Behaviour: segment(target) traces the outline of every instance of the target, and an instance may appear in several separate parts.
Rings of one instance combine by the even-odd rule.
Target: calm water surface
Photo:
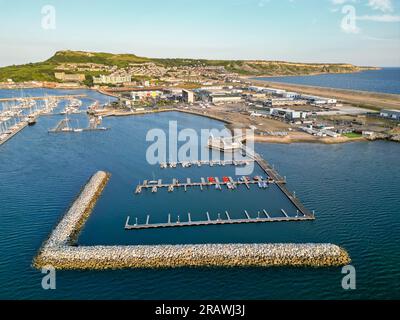
[[[41,117],[36,125],[26,129],[0,148],[0,288],[0,298],[32,299],[36,298],[63,299],[293,299],[375,299],[400,298],[400,202],[398,194],[400,144],[386,142],[356,143],[341,145],[298,144],[288,145],[257,144],[255,148],[287,178],[289,190],[294,190],[308,208],[316,211],[317,218],[314,222],[224,226],[184,229],[135,231],[124,232],[123,226],[128,215],[143,219],[149,213],[154,221],[166,221],[168,213],[184,218],[189,211],[195,219],[205,218],[205,212],[209,211],[214,217],[228,209],[234,217],[241,217],[244,209],[252,213],[265,208],[278,215],[281,206],[292,212],[292,208],[277,190],[242,189],[234,191],[199,190],[179,191],[169,194],[164,190],[154,195],[147,191],[139,196],[133,194],[136,184],[143,179],[163,178],[167,181],[173,177],[198,179],[203,176],[235,175],[232,167],[176,169],[161,170],[158,166],[147,165],[145,151],[149,144],[145,139],[148,128],[167,128],[170,120],[177,121],[179,128],[224,128],[221,123],[206,118],[175,113],[133,117],[104,119],[104,125],[112,129],[107,132],[50,135],[46,132],[60,120],[60,116]],[[31,267],[32,258],[90,176],[97,170],[106,170],[112,173],[112,177],[79,239],[80,244],[129,244],[233,242],[329,242],[341,245],[349,251],[357,271],[357,290],[348,293],[342,289],[340,268],[316,269],[281,268],[140,270],[106,271],[57,271],[57,290],[49,292],[41,289],[41,273]],[[89,91],[89,98],[84,101],[86,105],[92,102],[91,98],[109,100]],[[84,115],[77,115],[72,122],[82,124],[86,122]],[[9,93],[0,91],[0,97]]]
[[[261,78],[257,78],[257,80],[261,80],[294,84],[316,86],[341,89],[358,90],[363,91],[396,94],[400,94],[400,68],[385,68],[380,70],[371,70],[358,73],[342,74],[329,74],[305,76],[272,77]]]

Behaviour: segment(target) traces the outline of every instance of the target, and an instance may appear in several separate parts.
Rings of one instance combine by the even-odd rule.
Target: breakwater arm
[[[46,241],[33,261],[34,267],[40,268],[46,265],[51,265],[58,269],[97,269],[95,270],[130,268],[165,268],[188,267],[259,267],[282,266],[315,267],[340,266],[350,263],[350,257],[344,249],[332,244],[220,244],[184,245],[127,246],[71,246],[90,214],[98,198],[101,194],[109,178],[109,174],[100,170],[92,177]]]
[[[207,244],[205,245],[167,245],[145,246],[104,246],[82,247],[62,247],[55,250],[48,250],[43,252],[36,266],[39,267],[46,264],[52,265],[58,269],[93,269],[97,270],[131,268],[165,268],[188,267],[267,267],[280,266],[313,267],[342,266],[349,263],[350,259],[345,250],[333,244]]]

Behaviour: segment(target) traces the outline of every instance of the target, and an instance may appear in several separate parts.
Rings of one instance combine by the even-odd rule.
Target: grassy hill
[[[59,51],[51,58],[43,62],[15,66],[11,66],[0,68],[0,82],[8,79],[12,79],[17,82],[28,81],[56,81],[54,74],[56,67],[63,63],[93,63],[111,66],[126,67],[132,64],[137,64],[151,62],[167,67],[178,66],[196,66],[200,65],[213,66],[223,66],[227,71],[243,75],[253,76],[268,75],[274,76],[283,75],[303,75],[319,73],[344,73],[357,72],[367,68],[363,68],[348,64],[317,64],[295,63],[279,61],[226,60],[183,59],[162,59],[141,57],[131,54],[121,54],[99,53],[76,51]],[[94,75],[88,72],[84,72],[88,75]]]

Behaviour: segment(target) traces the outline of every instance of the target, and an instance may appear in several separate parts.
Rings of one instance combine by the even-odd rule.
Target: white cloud
[[[400,22],[400,16],[390,15],[366,15],[362,16],[357,16],[357,20],[371,21],[378,22]]]
[[[375,10],[379,10],[383,12],[391,12],[394,10],[393,7],[392,0],[368,0],[368,6]]]
[[[331,0],[332,4],[337,5],[342,5],[346,3],[353,3],[357,1],[358,0]]]

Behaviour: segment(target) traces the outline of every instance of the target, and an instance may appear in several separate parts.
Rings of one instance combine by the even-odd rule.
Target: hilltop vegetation
[[[122,54],[100,53],[96,53],[77,51],[59,51],[45,63],[57,64],[64,63],[90,63],[101,64],[109,66],[113,66],[115,65],[121,68],[129,66],[129,64],[143,63],[152,61],[150,59],[146,58],[139,57],[133,54]]]
[[[141,57],[131,54],[96,53],[77,51],[59,51],[51,58],[43,62],[15,66],[11,66],[0,68],[0,82],[12,79],[16,82],[29,81],[56,81],[54,74],[56,68],[62,64],[69,63],[91,63],[109,66],[116,66],[119,68],[125,68],[132,64],[139,64],[151,62],[164,67],[184,67],[205,66],[224,67],[226,71],[242,75],[254,76],[269,75],[273,76],[284,75],[303,75],[319,73],[345,73],[356,72],[367,69],[348,64],[314,64],[296,63],[277,61],[226,60],[184,59],[162,59]],[[84,73],[88,76],[96,75],[86,71]]]

